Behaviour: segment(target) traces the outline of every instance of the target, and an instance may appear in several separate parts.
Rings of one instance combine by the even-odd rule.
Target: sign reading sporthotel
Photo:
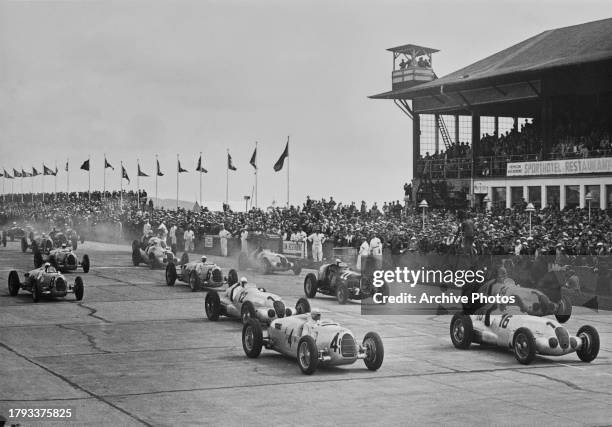
[[[585,173],[605,173],[612,172],[612,158],[609,157],[605,158],[589,158],[532,162],[507,163],[507,176],[520,176],[549,175],[580,174]]]

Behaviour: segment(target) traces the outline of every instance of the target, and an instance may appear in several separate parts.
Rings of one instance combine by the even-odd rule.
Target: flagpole
[[[105,186],[106,180],[106,165],[107,161],[106,159],[106,155],[104,152],[104,168],[103,175],[104,173],[103,186],[103,200],[105,200],[106,184]]]
[[[288,152],[287,159],[287,208],[289,208],[290,204],[290,158],[288,145],[289,143],[289,137],[288,135],[287,146],[287,154]]]
[[[54,177],[54,201],[58,200],[57,199],[57,170],[58,172],[57,165],[57,161],[55,161],[55,172],[56,170]]]
[[[200,165],[199,170],[199,183],[200,191],[199,195],[200,205],[200,209],[202,206],[202,163],[201,165],[202,152],[200,152],[200,156],[199,161]]]
[[[123,165],[122,161],[120,161],[121,165],[120,172],[120,206],[122,211],[123,203],[123,189],[122,185],[123,179]]]
[[[24,202],[23,187],[23,172],[24,170],[22,166],[21,172],[22,171],[21,188],[21,200],[22,204]]]
[[[176,184],[177,182],[176,193],[176,209],[178,212],[179,202],[179,159],[179,155],[177,152],[177,164],[176,168],[177,172]]]
[[[257,210],[258,206],[258,173],[257,160],[257,156],[256,154],[255,163],[255,207]],[[256,147],[255,149],[257,153],[258,144],[257,140],[256,143]]]
[[[226,169],[226,205],[228,205],[229,195],[229,149],[227,149]]]
[[[139,164],[139,160],[137,157],[137,210],[141,209],[140,208],[140,200],[139,183],[140,171]]]
[[[32,192],[31,200],[33,204],[34,202],[34,175],[32,172],[31,177],[32,177],[31,184],[31,194]],[[4,186],[3,189],[4,191]]]
[[[45,201],[45,193],[44,178],[45,174],[44,172],[45,166],[43,163],[43,174],[42,172],[41,177],[42,194],[42,198],[43,204]]]
[[[155,157],[156,161],[156,165],[155,184],[155,195],[156,205],[155,207],[157,208],[159,204],[158,201],[158,175],[159,171],[158,164],[158,156],[156,153]]]
[[[88,201],[91,202],[91,193],[90,189],[91,167],[90,156],[88,156],[88,195]]]
[[[67,158],[67,165],[68,167],[66,171],[67,173],[67,180],[66,191],[68,194],[70,193],[69,188],[69,179],[70,171],[69,162],[69,158]]]

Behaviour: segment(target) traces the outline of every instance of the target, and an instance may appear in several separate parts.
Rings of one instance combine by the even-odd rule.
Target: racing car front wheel
[[[84,256],[83,254],[82,263],[81,261],[82,268],[84,273],[88,273],[90,269],[90,259],[88,255],[86,253]]]
[[[18,294],[20,287],[20,282],[18,273],[14,270],[12,270],[9,274],[8,282],[9,294],[11,296],[15,296]]]
[[[534,360],[536,353],[536,344],[535,339],[531,331],[526,328],[520,328],[514,333],[513,344],[513,351],[518,362],[525,365],[530,364]]]
[[[470,316],[463,313],[456,313],[451,320],[450,331],[450,335],[454,346],[459,349],[468,349],[472,342],[473,336],[473,326]]]
[[[132,245],[132,258],[133,264],[134,266],[138,266],[140,262],[141,258],[140,251],[140,245],[138,240],[133,240]]]
[[[22,252],[26,252],[28,248],[27,238],[23,237],[21,239],[21,248]]]
[[[241,311],[241,317],[243,324],[249,323],[248,322],[248,320],[251,319],[257,320],[255,309],[253,303],[250,301],[245,301],[242,306]]]
[[[32,298],[34,303],[38,303],[40,301],[42,294],[40,287],[41,286],[37,283],[34,283],[32,289]]]
[[[43,258],[41,253],[38,250],[34,252],[34,267],[36,268],[40,268],[43,264]]]
[[[306,297],[310,298],[314,298],[316,296],[317,288],[317,279],[314,273],[308,273],[305,278],[304,283],[304,290]]]
[[[302,337],[299,341],[298,345],[297,358],[298,364],[301,370],[305,374],[310,375],[315,372],[319,362],[318,355],[318,351],[315,339],[307,335]]]
[[[336,290],[336,297],[339,304],[344,305],[348,300],[348,289],[346,285],[344,284],[339,284]]]
[[[366,366],[369,370],[375,371],[379,369],[383,363],[384,355],[384,346],[381,337],[375,332],[368,332],[365,336],[362,344],[366,352],[366,357],[364,358],[364,362]]]
[[[242,341],[243,349],[248,358],[256,358],[260,355],[263,345],[263,334],[262,329],[260,323],[254,319],[250,319],[243,327],[242,336]]]
[[[83,299],[84,293],[84,286],[82,278],[79,276],[75,277],[74,292],[76,301],[80,301]]]
[[[587,325],[581,327],[578,331],[577,336],[582,339],[582,344],[580,348],[576,352],[581,361],[586,362],[590,362],[594,360],[597,356],[600,348],[600,340],[599,335],[597,331],[594,327]]]
[[[165,279],[166,277],[166,282],[167,286],[174,286],[175,283],[177,278],[176,266],[172,263],[169,263],[166,268]]]
[[[305,298],[301,297],[303,298],[299,298],[297,302],[295,307],[297,314],[303,314],[311,312],[311,307],[309,301]]]
[[[208,319],[212,321],[216,321],[219,319],[221,308],[220,297],[216,291],[209,291],[205,299],[205,311]]]

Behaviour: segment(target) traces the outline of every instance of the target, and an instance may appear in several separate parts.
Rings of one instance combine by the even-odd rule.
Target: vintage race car
[[[67,247],[66,244],[62,244],[60,248],[53,249],[46,255],[37,250],[34,253],[34,266],[37,268],[41,267],[44,263],[48,262],[59,271],[63,273],[70,271],[75,271],[80,266],[84,273],[88,273],[90,268],[90,257],[86,254],[84,255],[79,263],[78,258],[71,247]]]
[[[149,265],[152,269],[157,268],[165,268],[166,265],[170,263],[179,264],[186,264],[189,260],[188,254],[185,252],[179,260],[168,246],[163,239],[156,237],[142,239],[144,241],[134,240],[132,243],[132,257],[133,265],[137,266],[141,263]]]
[[[47,263],[41,267],[25,273],[23,282],[20,280],[19,273],[14,270],[10,271],[8,279],[9,292],[10,296],[16,296],[21,288],[22,289],[32,293],[33,302],[38,303],[43,296],[58,297],[64,297],[69,293],[74,293],[76,301],[81,301],[84,294],[84,285],[81,277],[77,276],[73,284],[69,283],[66,278],[51,265]]]
[[[488,344],[511,349],[514,353],[516,360],[522,364],[530,364],[537,354],[549,356],[561,356],[575,351],[580,359],[585,362],[590,362],[598,356],[600,341],[597,330],[593,327],[587,325],[580,327],[576,335],[571,335],[564,326],[550,318],[533,316],[521,312],[519,307],[509,305],[504,312],[469,315],[462,312],[454,315],[450,325],[450,336],[455,347],[461,349],[468,349],[471,343]]]
[[[304,281],[304,289],[305,295],[309,298],[314,298],[317,292],[327,295],[335,296],[340,304],[345,304],[349,299],[358,300],[362,300],[372,297],[377,293],[384,295],[389,295],[389,289],[387,283],[377,288],[373,284],[370,275],[363,275],[356,271],[350,269],[347,265],[336,259],[336,262],[331,264],[323,264],[319,269],[317,274],[311,273],[307,274]]]
[[[257,319],[260,323],[269,324],[272,320],[310,312],[310,305],[307,299],[301,298],[298,300],[294,308],[287,307],[279,296],[249,283],[243,278],[241,281],[231,286],[224,292],[220,295],[217,291],[213,290],[209,291],[205,299],[205,311],[208,319],[214,321],[218,320],[221,315],[225,316],[239,318],[245,323],[249,319]]]
[[[52,232],[49,234],[54,243],[55,247],[61,247],[62,244],[71,245],[74,250],[77,250],[78,247],[79,237],[75,231],[67,228],[65,232]],[[84,239],[80,242],[83,243]]]
[[[6,247],[5,243],[7,239],[11,241],[20,240],[24,237],[29,237],[30,233],[33,231],[31,226],[27,225],[23,227],[19,226],[14,221],[11,226],[3,232],[3,243]]]
[[[202,260],[179,265],[178,271],[175,262],[168,263],[166,267],[166,284],[173,287],[177,280],[188,283],[191,290],[196,291],[202,288],[216,288],[227,284],[231,286],[238,282],[238,278],[237,271],[233,269],[229,271],[227,277],[224,277],[221,268],[214,263],[210,263],[206,262],[206,258],[202,256]]]
[[[258,249],[248,254],[243,252],[240,253],[238,261],[238,268],[242,271],[250,268],[255,269],[262,274],[269,274],[273,272],[280,271],[282,272],[291,270],[296,275],[300,275],[302,268],[300,264],[297,260],[293,261],[289,261],[286,256],[266,249]]]
[[[259,356],[263,347],[274,350],[292,358],[296,358],[301,371],[305,374],[311,374],[321,365],[331,366],[352,364],[359,359],[363,359],[366,366],[369,370],[376,371],[381,367],[384,357],[384,347],[381,337],[375,332],[367,332],[360,346],[351,331],[330,320],[322,320],[319,312],[315,311],[311,313],[276,319],[266,326],[250,319],[243,327],[242,336],[243,350],[248,357],[255,358]]]
[[[35,235],[32,231],[27,238],[25,236],[21,238],[21,249],[24,253],[30,248],[34,254],[37,250],[44,254],[49,254],[51,250],[55,247],[53,240],[49,236],[45,234]]]

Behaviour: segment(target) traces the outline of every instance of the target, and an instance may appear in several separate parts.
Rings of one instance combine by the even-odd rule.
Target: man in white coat
[[[314,262],[321,262],[323,258],[322,249],[322,245],[325,240],[325,235],[319,231],[311,234],[308,238],[312,243],[312,254]]]
[[[363,259],[370,255],[370,247],[366,237],[364,238],[359,250],[358,254],[356,267],[358,271],[361,271]]]
[[[248,243],[247,241],[249,233],[247,229],[245,228],[244,228],[241,233],[240,237],[241,241],[241,251],[245,253],[248,253]]]
[[[184,242],[185,252],[193,251],[194,247],[193,243],[195,236],[191,226],[189,226],[184,233]]]
[[[374,258],[377,270],[382,267],[382,254],[383,246],[381,241],[378,237],[374,235],[370,241],[370,253]]]
[[[170,243],[171,247],[176,247],[177,243],[177,237],[176,235],[177,227],[176,225],[172,225],[169,231],[169,233]]]
[[[231,233],[227,230],[225,229],[224,224],[221,224],[221,230],[219,233],[221,251],[221,255],[225,257],[229,256],[228,255],[228,243],[227,239],[231,237]]]

